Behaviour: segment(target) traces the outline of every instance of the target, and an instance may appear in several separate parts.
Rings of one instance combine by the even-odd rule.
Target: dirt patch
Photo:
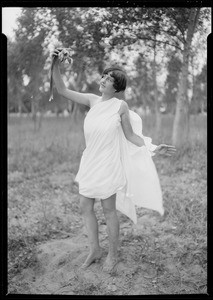
[[[130,250],[135,246],[131,244],[127,247],[121,242],[120,260],[113,274],[103,273],[102,266],[107,254],[107,240],[102,238],[102,246],[104,247],[103,256],[100,262],[92,264],[87,270],[80,270],[79,267],[84,261],[88,253],[87,238],[82,231],[77,238],[65,239],[47,242],[37,247],[36,260],[36,264],[31,268],[26,269],[14,278],[13,281],[21,281],[25,288],[25,292],[23,288],[21,293],[34,294],[65,294],[69,295],[74,294],[98,294],[102,295],[113,294],[119,295],[132,294],[149,294],[154,292],[153,288],[149,290],[150,281],[157,276],[157,270],[149,264],[135,261],[134,253]]]
[[[165,221],[159,223],[159,217],[148,215],[144,215],[139,218],[137,225],[133,225],[128,221],[121,223],[121,235],[119,253],[119,261],[113,273],[109,274],[103,271],[102,267],[107,254],[108,239],[106,233],[106,225],[100,223],[100,237],[101,245],[104,249],[103,256],[99,262],[93,263],[86,271],[79,268],[86,258],[89,250],[87,244],[87,239],[84,229],[79,230],[78,234],[74,237],[49,241],[37,246],[35,264],[30,267],[25,269],[13,278],[13,282],[20,283],[18,291],[19,294],[45,294],[88,295],[144,295],[172,293],[172,294],[179,293],[181,289],[194,294],[194,287],[182,282],[183,270],[180,271],[180,263],[179,266],[176,259],[177,253],[174,248],[172,253],[165,253],[162,244],[167,242],[173,236],[169,230],[161,236],[161,232],[166,228],[172,230],[172,225]],[[204,271],[200,265],[194,265],[192,269],[194,276],[198,276]],[[156,229],[159,235],[153,235]],[[177,243],[181,242],[177,238]]]

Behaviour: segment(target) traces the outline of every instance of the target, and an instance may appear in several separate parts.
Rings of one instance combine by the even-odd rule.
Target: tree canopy
[[[186,64],[184,60],[184,49],[188,51],[186,57],[193,58],[194,63],[202,58],[202,64],[193,64],[194,80],[199,81],[200,87],[205,85],[205,77],[200,74],[205,71],[206,57],[206,40],[210,30],[210,8],[204,8],[199,9],[179,7],[158,8],[136,7],[110,7],[106,8],[90,7],[36,7],[32,8],[22,8],[22,13],[18,19],[18,26],[14,41],[8,41],[8,77],[9,91],[8,95],[9,107],[12,110],[32,107],[26,103],[33,97],[35,101],[45,98],[49,88],[49,72],[51,61],[51,53],[55,47],[71,47],[74,51],[73,58],[74,62],[71,68],[64,68],[64,79],[67,85],[79,91],[86,91],[92,88],[97,92],[97,83],[104,68],[109,65],[120,64],[127,72],[129,83],[126,94],[126,98],[130,105],[153,108],[153,101],[159,102],[158,108],[163,105],[169,111],[175,111],[174,107],[177,103],[179,82],[182,66]],[[190,69],[191,60],[189,59],[186,76],[188,81],[193,81],[189,77],[193,75]],[[198,96],[193,96],[194,89],[192,83],[186,88],[191,89],[191,102]],[[190,43],[186,42],[189,37],[189,26],[191,26],[191,38]],[[196,90],[196,95],[200,93]]]

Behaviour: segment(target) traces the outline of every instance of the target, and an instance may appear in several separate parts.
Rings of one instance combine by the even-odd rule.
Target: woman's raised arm
[[[71,90],[66,87],[62,79],[59,66],[60,62],[58,56],[59,51],[57,50],[55,50],[53,55],[55,60],[53,67],[53,79],[58,93],[68,99],[78,103],[83,104],[90,107],[91,106],[94,104],[91,102],[94,102],[98,96],[94,94],[86,93],[82,93]]]

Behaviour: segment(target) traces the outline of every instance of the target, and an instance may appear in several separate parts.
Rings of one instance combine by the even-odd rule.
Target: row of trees
[[[105,67],[110,64],[119,64],[127,71],[129,79],[128,89],[125,96],[130,105],[148,107],[156,113],[156,132],[161,126],[161,118],[160,111],[162,107],[174,113],[173,142],[176,146],[181,145],[187,138],[187,132],[190,110],[196,112],[205,109],[206,103],[206,60],[202,57],[206,55],[206,39],[209,32],[210,12],[209,8],[159,8],[131,7],[89,8],[77,7],[73,8],[59,7],[52,8],[37,7],[33,8],[23,8],[19,19],[14,41],[8,41],[8,94],[9,108],[17,107],[19,111],[30,111],[35,114],[37,110],[46,108],[53,104],[48,103],[49,91],[49,72],[51,61],[51,52],[56,46],[70,47],[75,50],[73,68],[63,68],[64,78],[69,87],[78,91],[97,93],[99,76]],[[80,106],[61,98],[55,93],[55,101],[68,106],[69,110],[75,115]],[[202,64],[200,64],[200,55],[202,59]]]

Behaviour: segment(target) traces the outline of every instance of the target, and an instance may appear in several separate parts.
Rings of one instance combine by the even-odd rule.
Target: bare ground
[[[99,223],[100,243],[104,250],[102,259],[97,263],[92,264],[87,270],[82,271],[78,268],[84,261],[88,253],[87,238],[78,210],[78,195],[70,193],[73,202],[71,207],[73,211],[71,215],[70,230],[58,230],[43,242],[38,242],[32,256],[24,267],[16,275],[11,277],[9,288],[10,293],[27,294],[51,294],[82,295],[139,295],[162,294],[187,294],[206,293],[206,244],[204,235],[202,245],[198,245],[198,240],[184,232],[184,223],[171,221],[168,211],[164,217],[160,217],[157,213],[143,209],[138,209],[138,224],[134,225],[129,219],[119,213],[120,223],[120,239],[119,256],[120,260],[112,274],[105,273],[102,269],[103,262],[107,255],[108,239],[106,232],[106,226],[100,204],[96,202],[95,208]],[[195,202],[194,193],[189,194],[188,186],[194,182],[193,178],[197,178],[198,174],[195,169],[190,175],[186,172],[178,173],[169,178],[169,173],[161,173],[161,183],[164,188],[164,198],[168,198],[181,191],[182,197],[191,197],[191,203]],[[70,183],[70,175],[64,172],[60,177],[59,170],[55,169],[54,173],[47,178],[54,191],[54,199],[50,195],[46,196],[52,204],[58,204],[58,196],[66,200],[65,194]],[[205,179],[201,180],[195,188],[198,196],[199,188],[205,189]],[[36,185],[41,188],[37,181],[33,185],[36,190]],[[171,200],[170,205],[176,203]],[[187,208],[193,210],[192,205]],[[46,182],[43,176],[42,183]],[[194,227],[195,234],[198,228]],[[70,214],[68,206],[66,211]],[[36,201],[37,207],[40,201]]]

